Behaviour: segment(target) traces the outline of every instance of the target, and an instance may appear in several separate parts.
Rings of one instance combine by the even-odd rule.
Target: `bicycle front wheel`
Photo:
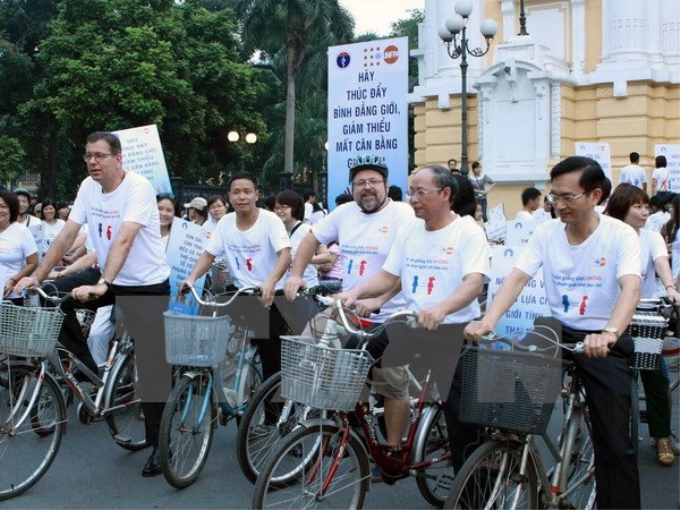
[[[13,365],[9,363],[0,363],[0,466],[0,500],[5,500],[23,493],[37,483],[49,469],[59,450],[65,429],[66,418],[66,408],[60,388],[51,377],[46,377],[40,382],[36,368],[25,365]],[[35,391],[39,392],[32,408],[27,410]]]
[[[125,355],[124,359],[114,366],[105,400],[107,409],[105,417],[110,433],[116,443],[125,450],[137,451],[147,447],[144,419],[141,402],[136,390],[136,369],[133,356]]]
[[[447,425],[441,405],[438,404],[434,407],[429,407],[423,417],[423,425],[429,428],[423,439],[423,444],[416,445],[416,462],[422,462],[433,459],[439,459],[450,451]],[[435,463],[424,469],[417,474],[416,481],[418,489],[426,501],[437,508],[442,508],[450,491],[454,477],[452,464],[450,460]]]
[[[471,454],[456,476],[444,508],[455,509],[499,508],[506,509],[538,509],[538,497],[537,476],[533,462],[529,458],[524,474],[520,473],[522,450],[522,444],[497,441],[491,441],[483,444]]]
[[[587,407],[583,407],[577,415],[573,415],[573,422],[569,426],[574,428],[569,436],[574,437],[569,464],[567,486],[564,496],[567,506],[580,509],[589,510],[593,508],[595,503],[596,487],[594,472],[594,453]]]
[[[159,436],[159,452],[163,473],[168,483],[177,488],[183,488],[193,483],[205,465],[213,438],[216,415],[211,396],[211,379],[207,371],[194,376],[183,376],[173,390],[163,412]]]
[[[251,483],[255,483],[260,472],[263,463],[282,438],[296,428],[305,412],[305,406],[292,402],[286,405],[280,394],[281,378],[280,373],[276,373],[264,382],[253,396],[239,425],[237,440],[237,455],[240,467],[243,473]]]
[[[369,467],[367,454],[357,439],[351,435],[344,447],[344,452],[340,449],[343,430],[335,425],[314,425],[310,427],[300,427],[292,432],[279,444],[263,467],[256,483],[252,508],[287,508],[291,509],[308,508],[362,508],[366,493],[369,488]]]

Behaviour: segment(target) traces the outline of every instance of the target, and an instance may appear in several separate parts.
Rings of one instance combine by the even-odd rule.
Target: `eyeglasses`
[[[96,161],[100,161],[109,156],[113,156],[115,154],[107,153],[86,153],[82,155],[85,162],[89,162],[93,157]]]
[[[384,182],[384,179],[378,179],[372,178],[374,179],[370,179],[355,181],[353,181],[353,186],[357,188],[365,188],[369,186],[373,188]]]
[[[437,188],[428,190],[423,188],[413,189],[409,188],[408,191],[408,195],[412,197],[423,197],[431,193],[440,191],[444,188]]]
[[[274,212],[281,212],[285,210],[291,209],[291,205],[287,205],[283,204],[285,205],[275,205],[273,209]]]
[[[551,193],[546,196],[546,200],[547,199],[549,203],[554,204],[559,203],[557,202],[563,201],[566,203],[571,203],[587,193],[588,192],[584,192],[576,195],[570,194],[558,195]]]

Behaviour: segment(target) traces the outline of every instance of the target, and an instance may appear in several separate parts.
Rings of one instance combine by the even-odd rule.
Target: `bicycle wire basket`
[[[0,352],[9,355],[24,357],[38,357],[43,358],[48,356],[54,351],[65,314],[58,308],[50,307],[28,307],[16,306],[9,302],[1,302],[0,307]]]
[[[326,346],[314,344],[312,338],[297,336],[282,336],[281,393],[283,397],[318,409],[349,411],[355,408],[373,361],[369,353],[361,350],[341,349],[331,349]]]
[[[544,435],[562,385],[562,359],[538,354],[506,350],[499,350],[480,348],[470,348],[461,358],[462,381],[460,418],[461,422],[525,433]]]
[[[168,364],[202,367],[208,367],[222,363],[225,359],[226,355],[231,323],[229,316],[214,317],[210,316],[180,315],[166,311],[164,318],[166,360]]]
[[[637,310],[633,316],[629,326],[630,335],[634,338],[635,349],[632,365],[633,368],[644,370],[655,370],[659,368],[663,347],[665,334],[667,327],[667,319],[655,311],[649,311]]]

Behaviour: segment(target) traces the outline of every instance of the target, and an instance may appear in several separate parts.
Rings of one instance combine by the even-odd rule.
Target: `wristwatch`
[[[604,333],[612,333],[615,337],[617,340],[619,337],[619,332],[617,328],[613,327],[606,327],[601,331]]]
[[[102,278],[96,283],[99,284],[103,284],[107,286],[107,288],[110,287],[110,282],[103,278]]]

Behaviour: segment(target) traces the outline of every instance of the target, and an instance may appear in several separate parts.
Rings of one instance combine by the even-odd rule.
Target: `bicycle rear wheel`
[[[522,452],[522,445],[518,443],[490,441],[483,444],[473,452],[456,475],[451,491],[444,507],[448,509],[465,509],[494,508],[511,509],[520,508],[533,509],[538,508],[538,488],[536,471],[533,463],[529,458],[525,475],[520,474],[520,467]]]
[[[131,451],[137,451],[147,447],[144,419],[142,410],[141,401],[136,391],[136,369],[133,356],[125,354],[123,359],[114,366],[111,378],[111,383],[108,387],[105,399],[107,413],[105,417],[110,433],[116,443],[124,449]]]
[[[423,416],[423,425],[429,427],[422,443],[415,446],[416,455],[415,462],[421,462],[432,459],[438,459],[450,451],[447,425],[441,404],[428,408]],[[450,460],[446,462],[438,462],[419,472],[416,478],[417,487],[426,501],[437,508],[442,508],[450,491],[454,477],[453,468]]]
[[[590,423],[588,419],[588,411],[585,406],[574,418],[574,422],[571,426],[576,428],[572,431],[574,442],[569,461],[567,487],[565,493],[565,504],[580,509],[589,510],[593,508],[595,503],[596,488],[594,472],[594,452],[590,429]]]
[[[284,407],[284,401],[280,394],[281,376],[278,372],[272,376],[261,385],[251,399],[239,425],[237,440],[237,455],[240,467],[243,473],[251,483],[255,483],[260,472],[262,465],[283,437],[296,428],[305,412],[306,407],[294,402]],[[285,410],[285,417],[281,414]]]
[[[168,483],[177,488],[183,488],[192,484],[196,479],[205,465],[213,438],[216,415],[211,396],[211,379],[207,371],[194,376],[185,375],[174,388],[164,409],[159,436],[159,453],[163,473]]]
[[[253,498],[253,508],[362,508],[366,492],[369,488],[369,473],[368,456],[358,440],[352,435],[344,446],[344,451],[339,451],[343,430],[337,426],[324,424],[298,428],[289,434],[272,453],[258,477]],[[322,488],[326,483],[328,488],[321,494]]]
[[[13,365],[9,363],[0,363],[0,467],[0,500],[5,500],[23,493],[37,483],[49,469],[59,450],[65,429],[66,418],[66,408],[60,389],[51,377],[46,377],[40,382],[37,376],[37,368],[26,365]],[[40,391],[28,417],[19,424],[20,418],[26,411],[34,391]]]

